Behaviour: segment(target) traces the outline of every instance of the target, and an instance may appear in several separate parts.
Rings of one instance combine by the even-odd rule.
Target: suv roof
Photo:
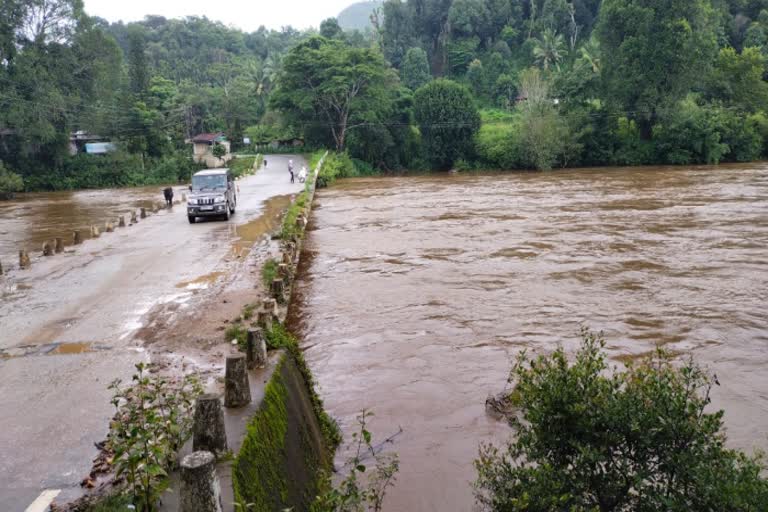
[[[219,169],[208,169],[200,171],[194,174],[196,176],[213,175],[226,174],[229,172],[229,168],[221,168]]]

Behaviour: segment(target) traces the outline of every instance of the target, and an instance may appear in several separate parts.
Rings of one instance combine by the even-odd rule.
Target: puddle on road
[[[6,359],[36,356],[65,355],[76,355],[90,353],[100,351],[110,350],[111,347],[93,342],[64,342],[60,343],[53,343],[38,345],[26,345],[14,347],[0,351],[0,359]]]
[[[193,290],[202,289],[206,289],[210,287],[218,278],[225,274],[224,272],[218,271],[208,274],[204,275],[192,280],[179,283],[176,286],[177,288]]]
[[[80,342],[78,343],[64,343],[60,344],[53,350],[48,354],[80,354],[93,351],[92,343],[88,342]]]
[[[246,255],[250,250],[255,242],[278,227],[282,219],[283,212],[287,209],[291,202],[291,195],[285,195],[283,196],[276,196],[266,201],[264,210],[259,217],[247,223],[235,226],[233,227],[234,235],[240,237],[232,243],[232,254],[236,257],[241,257]]]

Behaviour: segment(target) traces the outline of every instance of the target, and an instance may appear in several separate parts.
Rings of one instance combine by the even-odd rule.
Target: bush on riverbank
[[[24,182],[21,176],[6,169],[2,161],[0,161],[0,200],[12,198],[16,192],[21,192],[24,188]]]
[[[65,159],[61,165],[54,169],[28,169],[23,173],[27,191],[46,191],[125,187],[168,184],[188,181],[193,173],[201,167],[193,162],[185,153],[179,153],[155,159],[143,158],[139,155],[119,152],[101,156],[82,154]]]
[[[358,176],[359,173],[353,161],[347,153],[336,153],[330,152],[324,162],[317,179],[317,187],[321,188],[329,186],[337,179]]]
[[[503,448],[483,444],[479,459],[474,462],[479,475],[475,485],[477,500],[488,510],[590,510],[613,511],[658,510],[715,510],[756,511],[768,508],[768,481],[760,475],[766,468],[763,460],[726,448],[722,411],[708,413],[704,410],[710,403],[710,390],[718,381],[691,360],[675,366],[669,354],[661,350],[622,371],[608,371],[603,337],[584,331],[582,344],[574,362],[569,362],[562,347],[551,355],[529,360],[523,352],[509,374],[514,386],[505,399],[516,414],[508,418],[517,435]]]

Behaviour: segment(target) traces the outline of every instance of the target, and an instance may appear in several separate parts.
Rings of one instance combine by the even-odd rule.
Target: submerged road
[[[183,304],[192,292],[178,286],[224,269],[232,256],[232,244],[238,237],[235,226],[258,219],[268,198],[300,192],[304,185],[288,183],[287,156],[268,156],[269,167],[237,182],[240,189],[236,214],[229,222],[203,221],[189,225],[184,204],[88,242],[64,254],[35,261],[29,270],[12,272],[0,280],[0,479],[0,511],[7,512],[23,511],[45,491],[51,496],[61,490],[61,496],[76,495],[82,478],[87,475],[98,451],[93,444],[104,439],[113,410],[107,385],[116,378],[130,379],[134,364],[147,358],[143,348],[132,338],[152,308],[173,301]],[[292,155],[297,169],[305,162]]]

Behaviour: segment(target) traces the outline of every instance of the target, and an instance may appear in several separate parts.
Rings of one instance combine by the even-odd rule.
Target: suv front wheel
[[[224,211],[223,217],[225,221],[228,221],[230,217],[230,210],[229,203],[227,203],[227,204]]]

